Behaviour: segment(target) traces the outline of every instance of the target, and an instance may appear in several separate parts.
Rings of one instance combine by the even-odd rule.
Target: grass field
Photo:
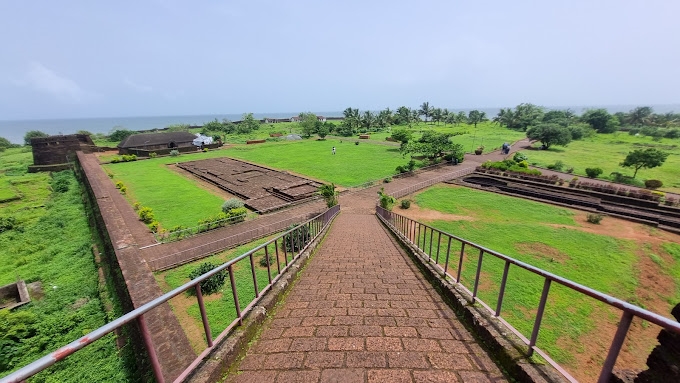
[[[416,195],[414,200],[422,215],[427,211],[435,211],[451,215],[432,219],[413,217],[443,230],[605,293],[667,315],[671,307],[679,300],[680,274],[680,246],[672,241],[653,238],[660,235],[655,229],[642,227],[634,229],[649,232],[654,241],[626,239],[592,232],[579,213],[571,210],[521,199],[459,187],[437,186]],[[538,344],[560,363],[577,370],[576,375],[586,378],[578,362],[596,347],[605,348],[611,341],[609,334],[593,341],[604,326],[609,330],[618,320],[617,312],[553,283],[540,334]],[[510,271],[503,307],[503,316],[526,336],[530,335],[544,280],[516,267]],[[483,260],[482,276],[479,297],[495,308],[504,262],[487,255]],[[641,257],[650,257],[657,265],[653,272],[663,273],[671,282],[669,292],[661,286],[647,286],[640,273]],[[479,253],[468,248],[462,274],[463,284],[472,288]],[[653,302],[638,295],[641,285],[654,290],[652,294],[660,296]],[[396,208],[396,212],[408,215],[417,213]],[[455,255],[454,271],[457,267],[459,245]],[[650,350],[636,350],[644,358]],[[604,355],[597,355],[595,360],[602,362]]]
[[[113,175],[113,182],[120,180],[127,186],[127,195],[130,200],[152,208],[156,218],[164,228],[168,229],[180,225],[187,227],[196,226],[198,221],[219,213],[224,199],[199,186],[199,181],[193,178],[188,178],[176,172],[167,166],[174,163],[219,157],[230,157],[247,160],[280,170],[286,170],[326,182],[333,182],[340,186],[351,186],[393,175],[396,166],[404,164],[409,160],[399,154],[398,149],[387,146],[364,143],[356,145],[347,141],[337,140],[318,141],[311,139],[302,141],[286,142],[277,142],[254,145],[238,145],[225,150],[216,150],[203,153],[183,154],[177,157],[166,157],[123,163],[103,165],[105,170]],[[338,153],[333,157],[330,149],[335,146]]]
[[[164,293],[176,288],[189,281],[189,273],[203,263],[210,262],[217,265],[222,264],[264,243],[276,235],[272,236],[232,249],[220,253],[167,271],[155,273],[155,277]],[[206,347],[206,343],[198,304],[195,297],[184,294],[169,301],[173,309],[189,338],[195,351],[200,352]],[[228,275],[224,287],[219,293],[204,297],[206,310],[211,328],[213,337],[215,337],[227,327],[236,317],[235,307]],[[241,309],[245,308],[255,296],[249,260],[245,259],[234,266],[236,286],[239,297],[239,304]],[[258,285],[260,289],[268,283],[267,268],[259,266],[259,261],[264,255],[264,250],[259,250],[254,257]],[[276,263],[271,264],[272,279],[277,275]],[[280,261],[283,267],[283,253],[280,253]],[[269,251],[273,251],[273,247],[269,247]]]
[[[14,228],[0,233],[0,285],[11,283],[20,278],[28,283],[41,281],[44,297],[34,295],[32,302],[15,311],[0,310],[0,376],[27,364],[105,324],[111,315],[118,315],[115,302],[109,301],[104,288],[100,295],[97,270],[91,248],[91,237],[80,190],[74,176],[69,170],[57,176],[67,180],[69,186],[66,192],[53,192],[49,173],[26,174],[27,166],[32,163],[32,154],[18,149],[10,149],[0,153],[0,177],[23,197],[19,200],[0,203],[0,218],[13,217],[16,221]],[[129,346],[117,351],[114,335],[108,335],[103,339],[75,354],[36,377],[32,381],[90,382],[130,381],[125,361]],[[113,305],[108,313],[104,305]]]
[[[571,142],[567,147],[552,147],[548,150],[527,150],[523,151],[529,158],[529,163],[545,167],[559,160],[563,162],[566,168],[573,167],[575,175],[586,176],[585,168],[592,167],[599,167],[603,169],[603,178],[614,172],[618,172],[632,176],[634,171],[630,168],[623,168],[619,166],[628,153],[636,149],[651,147],[670,153],[670,155],[662,166],[650,169],[641,169],[635,177],[641,180],[650,179],[660,179],[665,185],[659,189],[680,194],[680,140],[666,139],[656,142],[648,137],[634,137],[625,132],[619,132],[611,134],[599,134],[583,140]]]

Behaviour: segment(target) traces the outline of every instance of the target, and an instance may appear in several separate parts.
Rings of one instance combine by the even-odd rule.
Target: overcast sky
[[[459,108],[513,106],[524,101],[546,106],[576,105],[663,104],[680,103],[680,0],[458,1],[345,1],[169,1],[22,1],[0,0],[0,119],[64,118],[262,112],[334,111],[350,106],[366,109],[418,105],[425,100],[438,107]]]

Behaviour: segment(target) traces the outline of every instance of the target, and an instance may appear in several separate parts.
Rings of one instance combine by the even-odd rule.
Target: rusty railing
[[[598,378],[599,383],[608,383],[614,366],[627,334],[633,318],[638,317],[675,333],[680,333],[680,323],[572,281],[507,256],[474,243],[385,209],[376,205],[376,214],[401,240],[414,246],[420,251],[419,255],[440,273],[441,277],[453,283],[469,295],[472,303],[479,303],[504,325],[515,334],[528,346],[526,355],[531,356],[535,351],[570,381],[577,382],[574,378],[536,345],[550,289],[553,282],[619,310],[622,312],[621,319]],[[508,276],[511,266],[518,267],[542,278],[544,282],[530,338],[528,338],[500,316]],[[495,310],[477,296],[483,259],[486,254],[504,261],[504,268],[497,296]],[[460,282],[466,248],[478,250],[478,258],[472,290]],[[455,273],[450,272],[455,268]]]
[[[192,289],[195,291],[206,339],[207,347],[185,370],[174,382],[182,382],[193,370],[231,331],[235,326],[243,324],[243,318],[258,302],[263,294],[270,290],[288,268],[309,246],[323,231],[340,211],[340,206],[336,205],[315,217],[279,235],[275,238],[239,256],[132,311],[18,370],[0,379],[0,383],[20,382],[42,371],[126,324],[136,320],[144,339],[156,380],[160,383],[164,382],[158,358],[151,342],[143,315],[158,306],[166,303],[172,298]],[[217,337],[213,338],[201,291],[200,283],[219,273],[228,273],[230,286],[235,308],[235,318]],[[254,298],[242,309],[240,305],[235,275],[235,269],[239,262],[245,262],[250,270]],[[263,251],[266,261],[267,284],[263,286],[258,286],[254,254]],[[275,262],[269,261],[273,257]]]

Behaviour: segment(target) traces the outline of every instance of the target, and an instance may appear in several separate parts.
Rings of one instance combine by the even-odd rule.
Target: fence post
[[[608,354],[602,368],[600,375],[598,379],[598,383],[608,383],[611,377],[613,368],[615,364],[621,348],[624,342],[634,315],[626,311],[624,311],[616,331],[615,336],[609,349]]]
[[[545,280],[541,298],[538,309],[530,341],[529,343],[528,356],[532,356],[534,351],[533,348],[536,344],[542,318],[547,300],[548,295],[551,283],[550,279],[546,278]]]
[[[238,294],[236,288],[236,284],[235,282],[233,268],[231,264],[228,267],[229,274],[232,291],[234,300],[237,317],[239,318],[239,325],[243,324],[241,313],[240,306],[238,298]]]
[[[158,357],[152,342],[150,334],[145,322],[144,315],[137,316],[137,322],[145,344],[150,360],[156,381],[159,383],[165,383]]]
[[[210,328],[206,312],[200,283],[196,283],[196,295],[202,319],[204,329],[208,346],[209,347],[213,347],[213,342]]]

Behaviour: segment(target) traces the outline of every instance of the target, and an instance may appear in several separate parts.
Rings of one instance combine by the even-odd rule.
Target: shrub
[[[298,252],[310,241],[311,237],[309,230],[307,226],[301,226],[300,228],[289,233],[284,235],[283,239],[284,247],[287,252]],[[287,230],[292,230],[299,226],[298,224],[294,224],[289,226]]]
[[[572,167],[570,167],[566,169],[566,171],[567,173],[572,174],[574,172],[574,168]]]
[[[411,201],[407,199],[403,200],[402,199],[400,207],[403,209],[409,209],[411,205]]]
[[[236,223],[244,221],[247,215],[248,211],[245,207],[239,207],[241,208],[236,208],[229,210],[226,214],[225,212],[226,217],[224,217],[229,219],[230,223]]]
[[[124,155],[122,156],[122,160],[123,162],[127,162],[136,161],[137,160],[137,156],[134,154],[130,155]]]
[[[175,157],[180,155],[179,151],[177,150],[171,150],[170,153],[171,156]]]
[[[137,202],[133,203],[133,208],[136,212],[137,211],[141,208],[141,204],[142,203]]]
[[[270,266],[276,262],[275,258],[273,254],[269,254],[268,257],[264,255],[260,258],[259,263],[260,266],[263,267],[267,267],[268,263]]]
[[[160,227],[160,223],[157,221],[152,221],[148,226],[151,231],[155,233],[157,233]]]
[[[357,141],[356,140],[355,145],[359,145],[359,142]]]
[[[392,180],[392,177],[391,177],[387,176],[389,177],[384,178],[383,182],[385,183],[389,183],[392,182],[393,178]]]
[[[152,209],[148,207],[142,207],[138,212],[138,213],[140,220],[147,224],[149,224],[154,221],[154,215]]]
[[[678,129],[670,129],[672,130],[668,130],[664,135],[665,138],[674,139],[680,138],[680,130]]]
[[[151,152],[149,155],[150,158],[156,158],[158,156],[156,152]]]
[[[121,162],[121,161],[120,157],[113,157],[110,162],[113,163],[117,163]]]
[[[600,168],[586,168],[585,171],[588,177],[591,178],[596,178],[600,175],[602,174],[603,170]]]
[[[4,217],[0,216],[0,233],[14,229],[17,225],[16,218],[13,216],[8,216]]]
[[[628,132],[628,134],[634,136],[640,133],[640,129],[638,128],[630,128]]]
[[[554,164],[548,165],[547,168],[553,170],[560,171],[564,168],[564,164],[563,161],[559,160],[557,160]]]
[[[645,187],[649,189],[656,189],[662,187],[663,185],[662,181],[653,179],[651,179],[645,181]]]
[[[517,166],[527,169],[528,167],[528,162],[525,160],[523,160],[519,162],[518,161]]]
[[[216,293],[220,290],[225,283],[226,275],[225,271],[221,271],[200,283],[202,294],[208,295]],[[189,274],[188,277],[193,280],[206,273],[218,267],[218,266],[213,264],[209,262],[207,262],[200,265]],[[186,291],[191,295],[195,295],[195,289],[190,289]]]
[[[378,192],[379,196],[379,203],[382,208],[389,210],[393,207],[394,203],[396,203],[396,199],[393,197],[389,195],[384,192],[384,188],[380,188],[382,189]]]
[[[208,152],[209,150],[209,148],[203,148],[202,152],[203,151],[204,152]]]
[[[589,213],[587,216],[587,222],[595,224],[599,224],[602,220],[604,215],[598,214]]]
[[[323,197],[325,201],[328,208],[332,207],[338,204],[338,193],[335,189],[335,185],[333,183],[329,184],[325,184],[318,188],[317,193]]]
[[[240,200],[236,198],[232,198],[225,201],[222,206],[222,211],[227,214],[228,214],[230,210],[244,207],[244,203]]]
[[[513,160],[518,163],[524,161],[528,161],[528,158],[524,153],[520,152],[516,152],[513,157]]]
[[[53,173],[52,175],[51,186],[53,191],[59,193],[64,193],[68,191],[70,186],[70,178],[67,171],[61,171],[63,172]]]

